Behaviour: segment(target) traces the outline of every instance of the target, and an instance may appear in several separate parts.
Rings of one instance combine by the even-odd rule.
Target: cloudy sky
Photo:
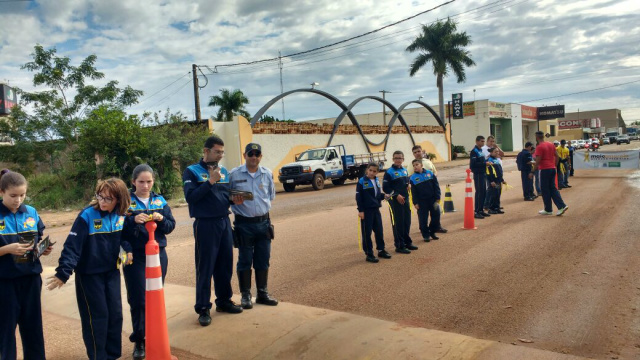
[[[353,1],[321,0],[136,0],[40,0],[30,1],[0,0],[0,81],[32,91],[32,75],[19,67],[29,61],[35,44],[57,48],[59,55],[69,56],[74,64],[90,54],[98,55],[98,69],[111,79],[144,91],[145,95],[130,112],[171,110],[184,112],[190,119],[194,118],[191,64],[199,64],[205,76],[200,76],[202,110],[203,118],[213,115],[217,109],[207,106],[208,99],[222,88],[241,89],[251,101],[247,111],[253,113],[281,91],[278,60],[250,65],[222,66],[278,57],[279,50],[284,57],[282,75],[284,91],[309,87],[311,82],[319,82],[318,88],[333,94],[346,103],[365,95],[379,95],[380,90],[391,91],[385,96],[396,105],[422,96],[427,103],[437,105],[437,90],[431,68],[427,67],[411,78],[407,70],[415,55],[404,50],[419,33],[421,25],[449,17],[456,20],[460,31],[467,31],[474,43],[468,48],[478,66],[467,69],[467,83],[457,84],[454,78],[445,79],[445,99],[455,92],[463,92],[465,100],[477,99],[519,103],[535,106],[565,104],[567,112],[619,108],[627,122],[640,120],[640,0],[455,0],[435,10],[370,35],[329,48],[293,57],[288,55],[327,45],[377,29],[443,4],[447,0],[365,0]],[[295,94],[285,98],[286,118],[301,120],[336,116],[340,110],[324,98],[307,94]],[[365,101],[356,107],[355,113],[382,111],[379,103]],[[282,119],[282,107],[278,103],[267,113]]]

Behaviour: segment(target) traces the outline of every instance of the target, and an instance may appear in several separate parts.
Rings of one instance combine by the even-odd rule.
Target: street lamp
[[[310,84],[312,89],[315,89],[315,86],[319,86],[320,84],[316,82],[313,82]]]
[[[418,101],[422,101],[420,100],[425,97],[422,96],[419,96]]]

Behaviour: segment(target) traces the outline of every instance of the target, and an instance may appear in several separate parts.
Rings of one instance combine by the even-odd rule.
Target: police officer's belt
[[[261,216],[251,217],[247,217],[236,214],[235,217],[235,222],[242,223],[255,223],[262,222],[269,219],[269,213],[266,214]]]

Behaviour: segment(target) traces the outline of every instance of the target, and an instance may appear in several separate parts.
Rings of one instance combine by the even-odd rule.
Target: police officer
[[[412,244],[412,240],[409,235],[411,223],[411,215],[408,191],[409,179],[407,170],[403,167],[404,155],[402,151],[395,151],[393,154],[393,165],[385,173],[383,179],[383,190],[386,194],[391,195],[389,202],[391,206],[394,240],[397,253],[410,254],[412,249],[417,251],[418,247]]]
[[[224,157],[224,143],[222,139],[216,136],[210,136],[204,143],[203,156],[198,163],[189,166],[183,173],[184,194],[188,204],[190,217],[195,218],[194,225],[196,277],[196,302],[194,308],[199,315],[199,322],[201,326],[207,326],[211,324],[210,310],[212,306],[211,299],[211,279],[213,275],[216,300],[216,312],[241,313],[243,309],[231,300],[232,292],[231,283],[233,259],[233,245],[231,224],[229,218],[229,207],[231,203],[229,195],[229,180],[228,171],[217,163]]]
[[[482,219],[491,215],[483,211],[483,206],[485,202],[486,194],[486,160],[483,154],[482,147],[484,146],[485,140],[484,136],[478,135],[476,138],[476,145],[470,153],[470,169],[473,173],[475,192],[475,213],[474,217],[477,219]]]
[[[253,308],[251,291],[252,265],[255,270],[256,285],[257,291],[256,303],[273,306],[277,305],[278,301],[269,295],[267,287],[271,244],[274,235],[269,214],[271,203],[275,198],[275,189],[272,172],[268,169],[259,165],[262,158],[261,145],[253,143],[246,145],[244,154],[245,164],[235,168],[229,174],[230,189],[253,193],[253,200],[245,200],[239,195],[234,196],[234,204],[232,210],[235,216],[234,224],[235,230],[235,241],[239,251],[237,267],[237,273],[241,295],[241,306],[245,309]]]

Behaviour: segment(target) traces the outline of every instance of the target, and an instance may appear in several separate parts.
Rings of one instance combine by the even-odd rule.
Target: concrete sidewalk
[[[281,303],[276,307],[256,305],[254,309],[235,315],[212,312],[212,325],[202,328],[197,322],[197,317],[192,308],[195,295],[193,288],[168,283],[165,288],[166,307],[171,346],[206,359],[427,359],[490,360],[507,359],[512,360],[523,359],[559,360],[582,359],[578,357],[474,338],[457,334],[407,326],[383,320],[334,311],[286,303]],[[73,276],[66,285],[54,291],[43,290],[43,310],[58,316],[79,320],[79,316],[74,291]],[[125,290],[123,285],[124,334],[130,333],[131,328]],[[43,279],[53,274],[53,268],[45,268]],[[80,337],[79,321],[76,331]]]

